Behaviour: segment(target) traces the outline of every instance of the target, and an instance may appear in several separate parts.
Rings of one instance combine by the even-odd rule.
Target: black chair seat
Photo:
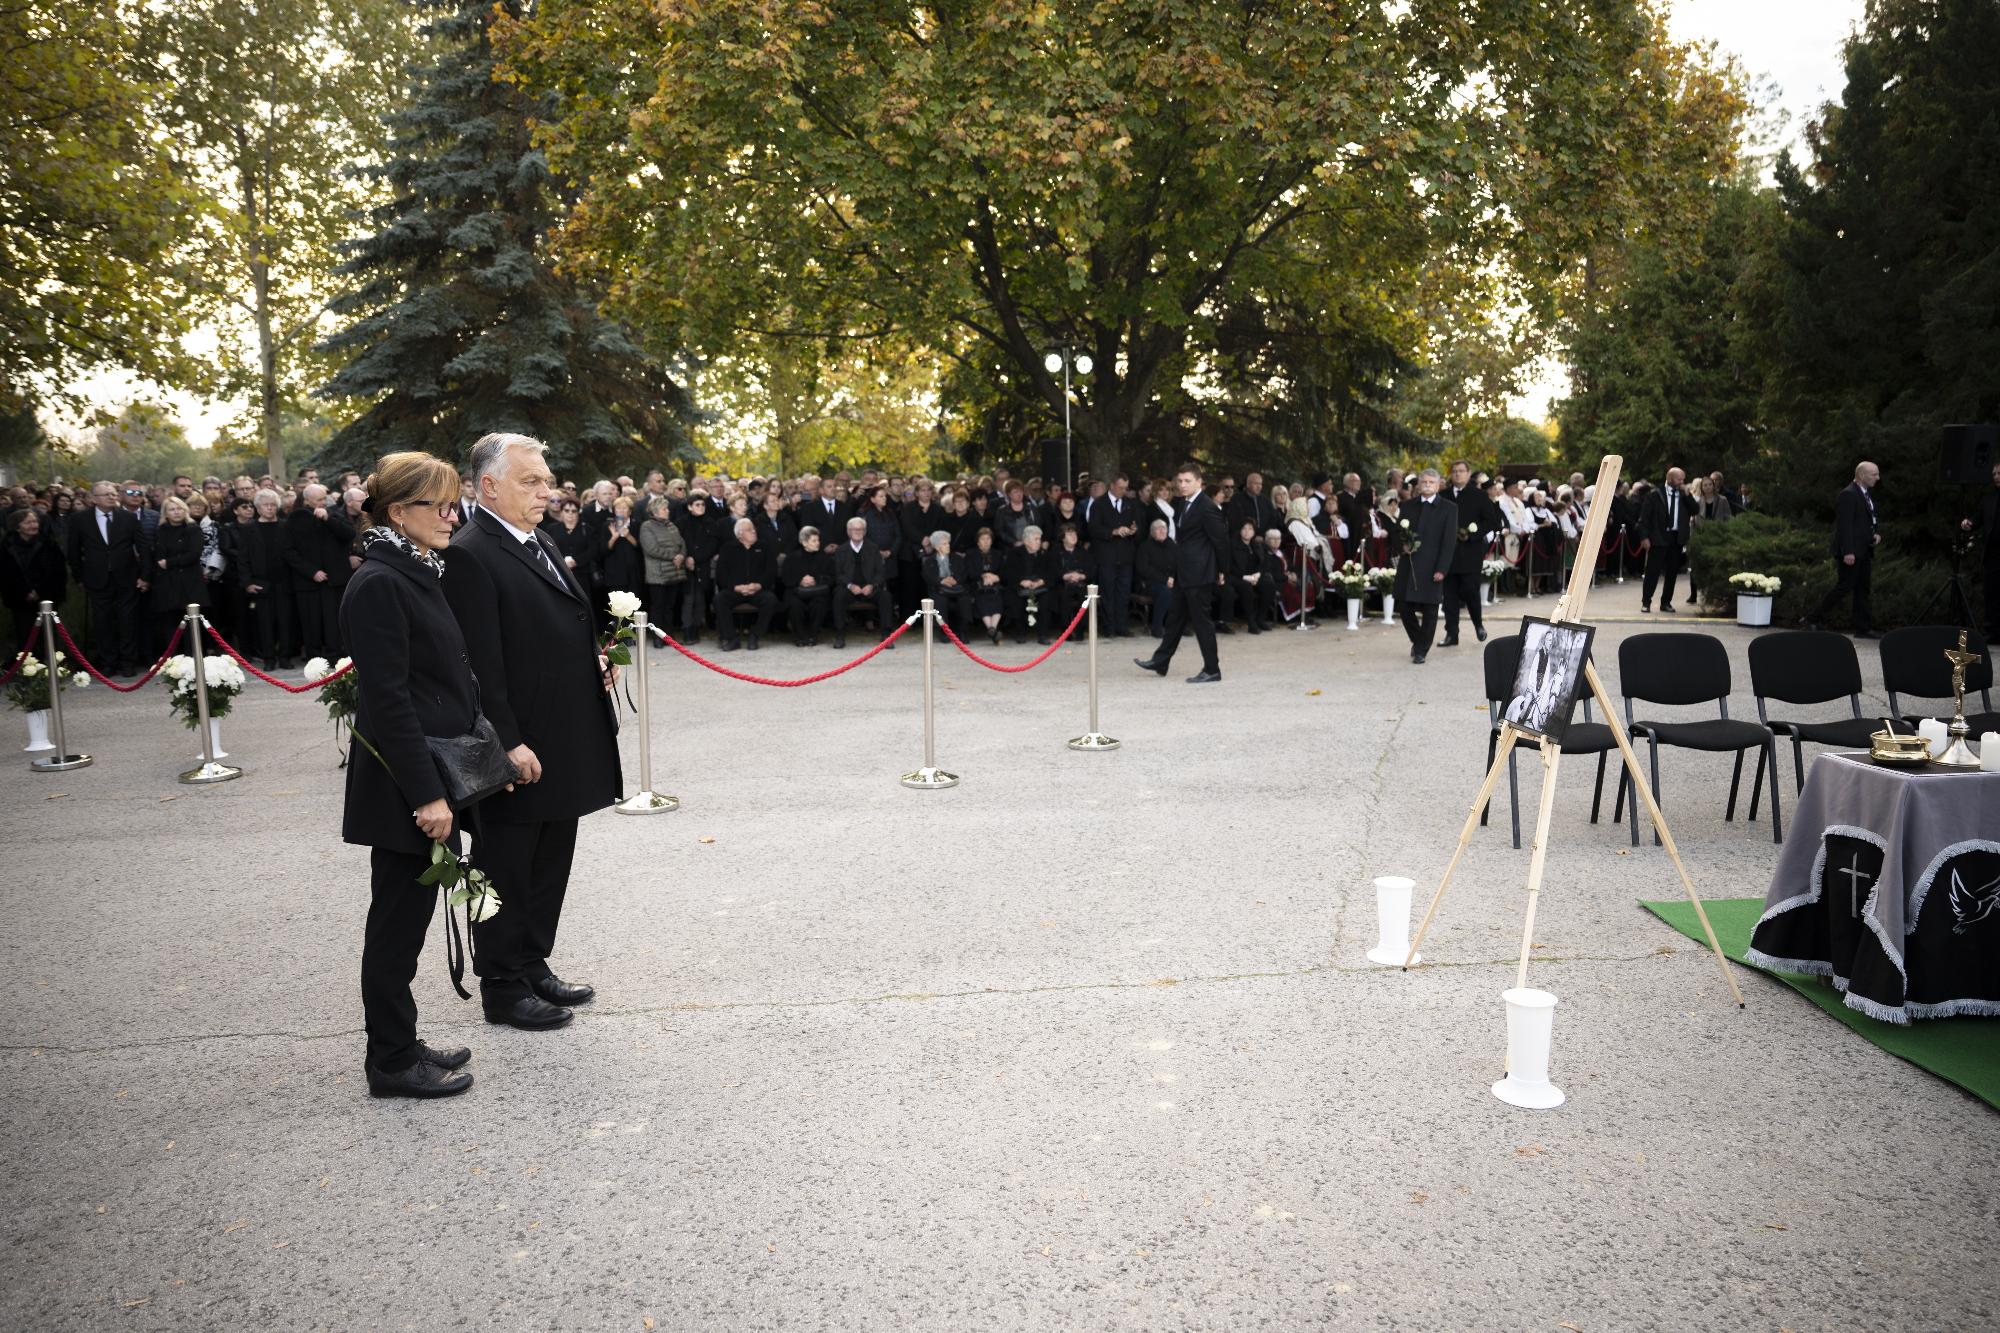
[[[1590,754],[1614,752],[1618,749],[1609,725],[1593,722],[1571,721],[1560,746],[1565,754]],[[1516,743],[1518,748],[1539,749],[1539,741],[1534,737],[1520,736]]]
[[[1645,721],[1635,722],[1631,729],[1633,736],[1651,736],[1662,744],[1701,751],[1728,752],[1760,747],[1768,743],[1769,735],[1766,728],[1758,724],[1728,718],[1717,718],[1681,723],[1653,722]]]
[[[1845,748],[1868,749],[1873,734],[1883,728],[1880,719],[1858,718],[1842,718],[1819,721],[1790,721],[1774,720],[1770,727],[1779,735],[1794,735],[1804,742]]]

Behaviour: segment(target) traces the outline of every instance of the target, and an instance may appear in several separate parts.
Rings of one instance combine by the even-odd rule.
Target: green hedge
[[[1752,572],[1779,576],[1783,585],[1773,604],[1773,625],[1793,628],[1815,607],[1836,581],[1825,529],[1753,511],[1720,523],[1697,526],[1690,545],[1689,563],[1705,604],[1724,611],[1733,608],[1733,591],[1727,579],[1737,572]],[[1871,584],[1871,609],[1877,630],[1949,620],[1951,615],[1941,603],[1925,612],[1925,606],[1950,575],[1947,566],[1941,562],[1886,554],[1876,558]],[[1849,628],[1845,602],[1827,616],[1830,627]],[[1976,581],[1968,577],[1967,590],[1977,603]]]

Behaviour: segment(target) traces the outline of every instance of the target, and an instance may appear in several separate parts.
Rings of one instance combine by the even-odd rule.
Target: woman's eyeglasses
[[[408,502],[414,507],[433,507],[441,519],[451,520],[459,517],[461,501],[455,499],[444,501],[423,500]]]

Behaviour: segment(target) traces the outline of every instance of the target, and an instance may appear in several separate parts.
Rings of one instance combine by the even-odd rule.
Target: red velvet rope
[[[204,620],[204,626],[210,638],[247,672],[268,684],[275,686],[291,694],[298,695],[312,692],[340,678],[355,668],[351,660],[348,665],[318,680],[293,685],[278,679],[258,669],[233,646],[226,641],[215,628]]]
[[[136,692],[150,681],[174,654],[185,632],[185,620],[178,625],[164,653],[138,680],[129,685],[121,685],[108,678],[90,663],[70,635],[66,625],[59,618],[56,622],[58,633],[78,662],[91,677],[111,690],[122,693]]]
[[[963,642],[941,617],[938,622],[945,635],[967,656],[980,665],[994,671],[1004,673],[1021,673],[1040,665],[1068,640],[1089,610],[1088,599],[1067,627],[1045,651],[1025,664],[1009,666],[993,663],[981,657]]]
[[[845,673],[863,664],[889,647],[915,623],[919,616],[913,615],[867,652],[845,664],[815,675],[799,679],[785,680],[760,677],[736,671],[709,660],[685,646],[657,626],[648,626],[660,639],[692,661],[721,675],[747,683],[780,688],[795,688],[819,682]]]
[[[38,619],[31,627],[23,648],[11,666],[4,675],[0,675],[0,687],[10,683],[19,672],[25,661],[32,651],[40,629],[40,624]]]

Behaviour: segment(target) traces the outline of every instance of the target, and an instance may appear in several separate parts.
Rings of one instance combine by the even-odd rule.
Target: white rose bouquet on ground
[[[1773,596],[1782,588],[1782,581],[1779,577],[1750,572],[1740,572],[1731,576],[1729,580],[1731,585],[1740,595]]]
[[[196,729],[200,722],[196,693],[194,659],[187,655],[177,655],[167,661],[160,673],[168,688],[170,711],[190,730]],[[203,670],[207,691],[209,716],[218,719],[228,714],[234,697],[245,688],[246,678],[240,667],[226,655],[204,657]]]
[[[41,657],[29,655],[22,662],[19,671],[6,688],[8,701],[17,709],[24,712],[47,711],[51,706],[51,672]],[[87,686],[88,678],[84,673],[64,666],[66,655],[59,651],[54,654],[54,676],[60,679],[63,688],[79,689]]]

